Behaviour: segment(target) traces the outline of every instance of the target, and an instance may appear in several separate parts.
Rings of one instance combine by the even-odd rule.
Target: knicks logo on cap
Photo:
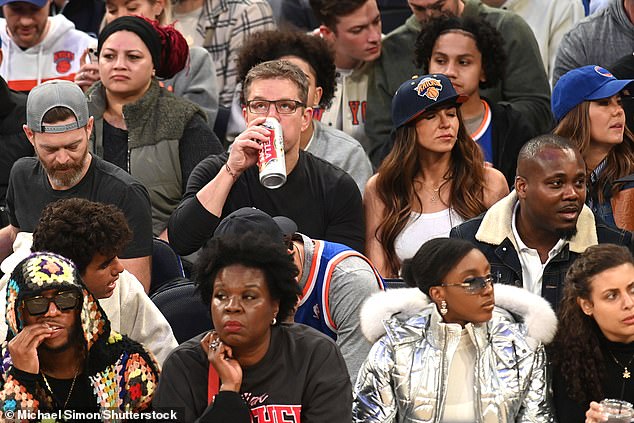
[[[56,71],[61,74],[67,73],[71,68],[71,64],[74,59],[74,53],[70,51],[56,51],[53,56],[56,67]]]
[[[416,87],[414,88],[418,95],[422,97],[426,97],[435,102],[438,99],[440,92],[443,88],[441,81],[439,79],[427,77],[420,81]]]
[[[607,77],[613,77],[613,75],[607,70],[599,66],[595,66],[594,68],[595,72],[602,76]]]

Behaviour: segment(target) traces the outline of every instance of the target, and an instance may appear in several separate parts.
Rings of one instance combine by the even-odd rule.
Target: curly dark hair
[[[301,291],[296,280],[299,271],[286,247],[265,234],[249,231],[242,235],[212,238],[200,255],[194,270],[194,278],[197,284],[197,289],[204,303],[210,305],[217,274],[224,268],[233,265],[240,265],[261,270],[265,276],[268,289],[272,298],[279,301],[279,310],[277,316],[277,324],[286,320],[291,316]]]
[[[424,73],[428,73],[429,66],[432,56],[433,49],[439,36],[453,31],[466,33],[472,35],[482,56],[482,66],[485,76],[485,81],[479,83],[480,88],[488,88],[496,85],[504,78],[507,61],[504,45],[504,40],[502,36],[497,30],[484,20],[473,17],[460,17],[443,15],[432,19],[423,24],[415,45],[415,60],[416,66],[422,68]]]
[[[600,273],[627,263],[634,264],[634,260],[629,250],[625,247],[612,244],[598,244],[587,248],[575,261],[568,270],[565,280],[564,297],[560,304],[558,316],[559,324],[555,338],[548,351],[554,368],[564,380],[568,395],[577,402],[586,404],[592,401],[599,401],[604,398],[602,385],[596,381],[604,381],[605,368],[603,354],[600,347],[599,338],[600,330],[594,318],[585,314],[576,300],[580,298],[590,300],[593,278]]]
[[[319,22],[330,28],[334,32],[336,32],[336,24],[337,26],[339,16],[346,16],[352,13],[364,5],[369,0],[310,0],[310,3],[312,10]]]
[[[336,85],[336,67],[334,61],[334,53],[326,41],[319,37],[306,34],[302,32],[290,30],[272,30],[259,32],[250,36],[248,40],[240,50],[237,60],[238,81],[242,83],[250,69],[260,63],[281,58],[285,56],[296,56],[309,64],[315,76],[316,84],[323,91],[319,106],[324,109],[328,108],[332,101]]]
[[[82,275],[96,253],[106,256],[117,256],[133,237],[124,214],[120,209],[113,205],[94,202],[80,198],[69,198],[56,201],[47,205],[44,209],[33,233],[33,251],[49,251],[63,256],[73,261]]]

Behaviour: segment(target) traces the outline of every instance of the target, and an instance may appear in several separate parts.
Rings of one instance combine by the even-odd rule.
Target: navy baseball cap
[[[465,102],[469,96],[462,95],[458,95],[450,81],[445,75],[439,74],[432,74],[413,78],[403,83],[396,92],[392,100],[392,120],[395,128],[400,127],[410,122],[429,109],[444,105],[451,104],[458,105]]]
[[[214,232],[214,237],[237,236],[249,231],[263,233],[271,237],[275,240],[286,244],[290,241],[293,235],[297,230],[297,226],[293,220],[283,216],[272,217],[263,211],[252,207],[243,207],[233,212],[224,218],[219,224]]]
[[[570,71],[563,75],[557,82],[553,90],[551,100],[551,108],[558,123],[569,112],[576,106],[584,101],[608,98],[618,93],[629,86],[634,80],[620,80],[614,77],[608,70],[596,65],[587,65]]]
[[[30,3],[40,8],[44,7],[51,0],[0,0],[0,6],[3,6],[10,3],[19,2],[23,2]]]

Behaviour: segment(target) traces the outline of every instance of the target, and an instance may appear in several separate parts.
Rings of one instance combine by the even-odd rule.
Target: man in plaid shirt
[[[178,29],[184,33],[191,45],[202,46],[209,51],[215,62],[218,85],[220,89],[219,102],[221,106],[230,107],[235,88],[237,71],[236,66],[236,55],[243,43],[252,33],[264,30],[275,29],[275,25],[271,8],[267,0],[179,0],[174,6],[174,16],[181,24]],[[195,25],[187,25],[193,21]]]

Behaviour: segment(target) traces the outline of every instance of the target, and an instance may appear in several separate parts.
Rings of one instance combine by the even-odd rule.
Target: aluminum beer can
[[[260,151],[258,159],[259,177],[261,183],[265,188],[273,189],[281,187],[286,181],[286,172],[283,133],[279,120],[268,116],[263,126],[270,130],[269,140],[261,143],[262,148]]]

